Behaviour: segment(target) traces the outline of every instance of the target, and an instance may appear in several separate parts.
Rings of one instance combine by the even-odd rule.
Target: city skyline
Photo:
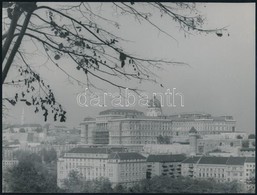
[[[255,17],[255,3],[204,3],[182,2],[2,2],[2,112],[2,193],[179,193],[255,193],[256,152],[255,101],[255,38],[256,34]]]

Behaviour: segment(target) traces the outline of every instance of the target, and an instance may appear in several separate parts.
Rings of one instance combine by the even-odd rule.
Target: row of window
[[[228,174],[227,172],[228,176],[233,176],[234,177],[239,176],[243,176],[243,172],[238,172],[240,173],[236,172],[230,172],[232,173],[228,172]]]
[[[209,173],[211,174],[207,173],[199,173],[199,177],[213,177],[217,178],[215,177],[219,178],[223,178],[226,176],[223,174],[219,174],[213,173],[215,174]]]
[[[255,167],[255,165],[253,164],[248,164],[245,166],[250,167]]]
[[[199,168],[200,173],[202,170],[203,172],[206,171],[214,171],[217,172],[215,171],[219,172],[223,172],[226,170],[223,168]]]

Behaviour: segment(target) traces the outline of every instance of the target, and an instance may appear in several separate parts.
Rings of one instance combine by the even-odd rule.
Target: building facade
[[[181,175],[181,162],[186,159],[186,156],[184,155],[179,154],[171,155],[167,155],[163,154],[165,155],[149,155],[147,158],[147,164],[146,177],[149,179],[155,176],[161,176],[161,175],[170,177],[175,178]]]
[[[138,153],[118,151],[113,151],[109,148],[87,148],[79,147],[72,149],[68,152],[64,154],[64,156],[59,158],[57,164],[57,183],[59,187],[62,187],[62,181],[68,177],[69,173],[73,170],[77,171],[81,175],[84,180],[91,180],[96,179],[101,177],[108,178],[113,185],[117,185],[118,183],[126,185],[131,185],[145,178],[146,170],[146,158]]]
[[[235,181],[243,183],[247,186],[247,179],[251,178],[255,178],[255,158],[251,157],[218,157],[203,156],[199,157],[190,157],[181,163],[182,171],[182,176],[189,176],[195,178],[203,179],[212,178],[219,182],[228,182]]]
[[[197,130],[197,134],[200,135],[209,135],[218,134],[226,132],[235,132],[235,125],[236,121],[234,120],[232,116],[222,116],[216,117],[212,116],[209,114],[197,114],[193,113],[191,114],[187,114],[173,115],[172,114],[171,119],[173,122],[173,129],[175,136],[176,134],[177,139],[190,136],[189,135],[189,130],[193,127]]]
[[[111,109],[100,112],[98,117],[94,118],[85,118],[84,122],[81,123],[81,143],[86,144],[159,144],[158,136],[164,137],[169,142],[189,142],[189,132],[192,127],[196,128],[197,135],[202,136],[233,132],[235,131],[235,121],[232,116],[228,116],[214,117],[209,114],[186,114],[167,116],[163,115],[160,102],[155,98],[149,101],[148,111],[145,116],[143,112],[126,109]]]

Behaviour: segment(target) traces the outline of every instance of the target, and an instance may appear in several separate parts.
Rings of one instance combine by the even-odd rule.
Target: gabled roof
[[[113,153],[109,154],[109,158],[108,156],[109,159],[113,159],[128,160],[143,159],[147,159],[144,156],[138,153],[125,153],[115,152],[117,153]]]
[[[184,163],[197,163],[201,157],[197,156],[192,156],[194,157],[190,157],[186,159],[183,161],[181,162]]]
[[[168,155],[164,154],[162,155],[149,155],[147,159],[147,162],[181,162],[186,159],[186,156],[181,154]]]

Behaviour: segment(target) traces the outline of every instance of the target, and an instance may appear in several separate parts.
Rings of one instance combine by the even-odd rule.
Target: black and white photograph
[[[256,129],[255,125],[256,89],[256,2],[175,2],[171,1],[81,2],[76,1],[14,2],[3,1],[2,6],[2,193],[145,193],[192,193],[196,194],[223,193],[242,193],[255,194],[255,171]]]

